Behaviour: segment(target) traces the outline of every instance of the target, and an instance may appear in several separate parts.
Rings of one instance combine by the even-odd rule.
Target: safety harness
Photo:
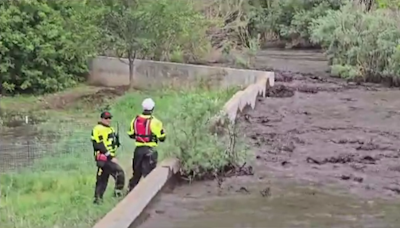
[[[153,117],[151,116],[150,118],[146,118],[142,116],[137,116],[133,124],[133,128],[135,133],[135,138],[136,142],[145,143],[152,142],[153,136],[150,128],[151,122]]]

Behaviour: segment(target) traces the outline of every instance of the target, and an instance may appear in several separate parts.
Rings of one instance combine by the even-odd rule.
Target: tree
[[[100,6],[99,17],[99,26],[102,35],[104,35],[103,39],[105,42],[105,48],[114,51],[118,57],[128,57],[130,87],[134,86],[133,73],[134,61],[137,55],[138,51],[144,51],[146,47],[146,42],[150,32],[146,28],[150,27],[150,21],[145,21],[139,10],[139,5],[137,1],[113,0],[104,0],[96,1],[91,4]]]
[[[89,43],[95,33],[94,27],[86,21],[87,17],[83,13],[83,4],[77,0],[62,0],[58,1],[44,0],[21,1],[3,0],[0,4],[0,70],[2,90],[9,93],[20,92],[31,92],[40,93],[57,91],[73,85],[82,80],[87,72],[87,58],[95,52],[94,46]]]
[[[194,10],[192,6],[188,1],[176,0],[94,0],[90,2],[101,10],[98,12],[99,26],[108,51],[113,50],[118,57],[124,57],[128,58],[130,87],[134,87],[134,60],[138,57],[159,60],[168,60],[171,52],[184,50],[194,54],[194,48],[204,43],[206,28],[202,15]]]

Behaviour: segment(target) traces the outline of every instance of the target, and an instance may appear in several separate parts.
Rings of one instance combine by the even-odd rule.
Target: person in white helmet
[[[135,140],[135,145],[134,156],[132,161],[133,175],[129,181],[129,185],[128,190],[130,191],[137,185],[140,180],[142,176],[145,177],[156,167],[158,159],[158,154],[155,148],[156,148],[159,142],[164,142],[166,138],[165,129],[164,131],[162,122],[153,116],[154,106],[155,108],[155,102],[150,98],[145,98],[142,103],[142,107],[143,111],[142,114],[136,116],[132,121],[130,125],[130,129],[128,132],[129,137]]]

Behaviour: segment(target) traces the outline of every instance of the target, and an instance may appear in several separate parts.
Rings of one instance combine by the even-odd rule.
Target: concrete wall
[[[242,113],[248,108],[255,109],[257,100],[259,96],[265,97],[267,88],[274,85],[274,77],[265,76],[258,79],[257,83],[250,84],[245,90],[239,91],[230,98],[223,108],[223,114],[226,115],[231,122],[235,122],[238,114]]]
[[[164,62],[144,60],[135,60],[134,71],[135,85],[139,87],[153,87],[170,86],[174,87],[195,85],[197,82],[210,87],[225,87],[235,85],[248,85],[256,82],[260,76],[273,75],[272,72],[216,67],[197,65]],[[89,80],[92,84],[107,86],[124,86],[129,85],[129,71],[128,60],[110,57],[104,57],[100,56],[92,60],[90,67],[91,71]]]

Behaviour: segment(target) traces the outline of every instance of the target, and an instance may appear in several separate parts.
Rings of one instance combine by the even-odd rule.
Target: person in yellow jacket
[[[155,102],[150,98],[146,98],[148,99],[143,100],[142,105],[143,110],[142,114],[135,117],[132,121],[130,125],[130,129],[128,132],[129,137],[135,140],[135,145],[134,156],[132,161],[133,175],[129,182],[129,186],[128,190],[131,191],[139,182],[142,176],[145,177],[157,166],[158,158],[158,153],[155,148],[156,148],[159,142],[164,142],[166,138],[166,134],[161,121],[153,116],[154,106],[155,108]]]
[[[103,196],[107,187],[110,174],[115,180],[115,184],[114,195],[116,197],[122,196],[122,191],[124,187],[125,183],[125,174],[121,166],[117,163],[116,154],[117,149],[120,145],[119,136],[111,126],[111,122],[112,116],[110,112],[102,112],[100,116],[101,119],[95,127],[93,128],[91,136],[94,152],[94,157],[96,162],[97,168],[97,175],[95,189],[94,199],[94,203],[97,204],[101,203],[103,199]]]

